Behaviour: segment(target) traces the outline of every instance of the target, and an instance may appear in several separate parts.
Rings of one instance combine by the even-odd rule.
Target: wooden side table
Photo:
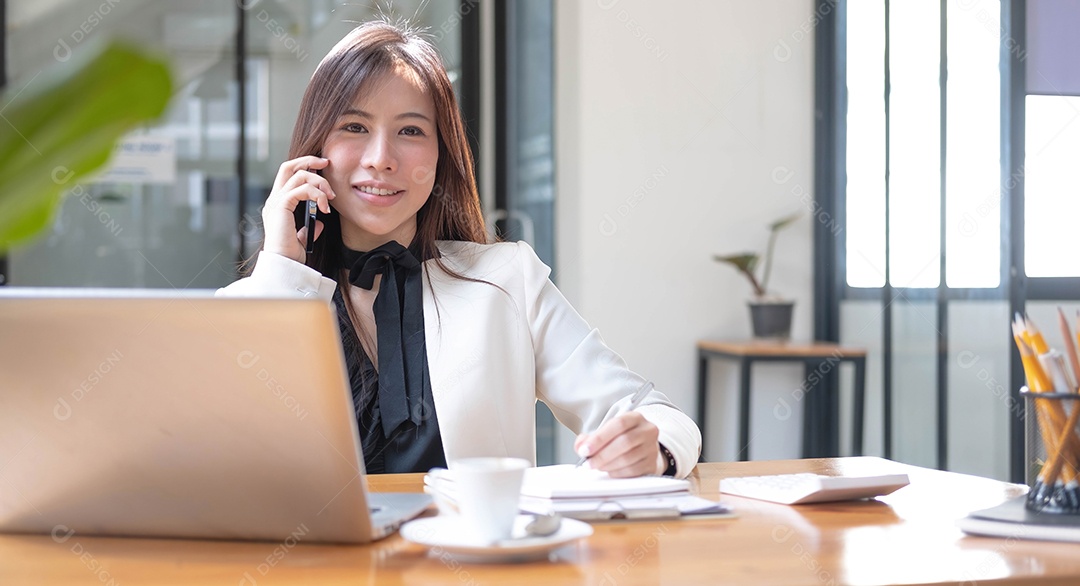
[[[804,364],[805,381],[810,381],[823,375],[844,362],[853,363],[855,372],[853,410],[853,455],[861,455],[863,448],[866,350],[824,342],[736,341],[699,340],[697,344],[698,354],[697,380],[698,420],[704,446],[706,431],[708,366],[711,358],[723,358],[737,360],[740,369],[739,414],[739,460],[749,460],[749,444],[751,367],[754,362],[800,362]],[[815,391],[823,385],[806,388],[805,382],[801,399],[804,403],[803,457],[839,456],[839,400],[838,393],[828,389],[823,393]]]

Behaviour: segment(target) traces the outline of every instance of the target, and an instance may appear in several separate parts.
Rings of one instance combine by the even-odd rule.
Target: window
[[[1025,165],[1023,169],[1025,181],[1025,269],[1028,277],[1080,277],[1080,258],[1076,236],[1080,214],[1080,104],[1080,97],[1052,95],[1028,95],[1026,101]]]
[[[996,0],[948,0],[944,14],[938,0],[864,1],[847,3],[847,86],[848,90],[847,161],[847,284],[852,287],[881,288],[887,280],[892,287],[934,288],[939,286],[944,235],[946,286],[956,288],[996,288],[1001,284],[999,159],[1000,155],[1000,87],[998,37],[1000,3]],[[942,22],[946,23],[942,50]]]
[[[66,198],[51,229],[35,241],[14,249],[0,271],[0,283],[26,286],[193,287],[218,288],[236,279],[238,260],[251,256],[261,243],[260,210],[286,152],[305,84],[324,54],[353,26],[376,16],[376,5],[309,0],[291,2],[194,0],[187,2],[153,2],[148,0],[87,4],[69,0],[6,0],[3,28],[7,70],[13,88],[43,81],[34,77],[57,59],[79,54],[106,38],[120,35],[167,54],[173,65],[175,94],[163,119],[132,137],[167,147],[169,173],[138,180],[109,174],[75,188],[83,196]],[[464,63],[463,20],[478,20],[477,0],[399,0],[389,8],[393,15],[407,16],[414,25],[426,27],[443,56],[459,94],[473,90],[480,82],[462,74],[466,66],[478,71],[478,64]],[[238,84],[238,61],[243,67],[245,84]]]
[[[1080,156],[1080,97],[1080,39],[1073,32],[1080,21],[1080,4],[1047,0],[820,0],[817,13],[824,16],[817,47],[818,99],[823,120],[818,127],[818,192],[821,205],[841,219],[842,237],[830,239],[826,226],[817,227],[816,245],[829,251],[817,255],[816,271],[827,276],[815,283],[819,336],[868,348],[867,450],[904,461],[1019,481],[1024,481],[1024,406],[1017,393],[1025,381],[1007,326],[1013,312],[1027,312],[1053,338],[1058,307],[1074,312],[1080,299],[1080,265],[1069,220],[1080,216],[1076,161]]]
[[[859,123],[850,125],[847,140],[847,213],[846,246],[848,257],[846,281],[851,287],[882,287],[885,283],[885,191],[885,81],[883,73],[885,12],[883,2],[852,2],[848,7],[847,68],[848,118]]]

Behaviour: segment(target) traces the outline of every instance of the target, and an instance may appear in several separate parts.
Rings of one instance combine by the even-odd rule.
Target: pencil
[[[1023,325],[1030,338],[1028,341],[1031,346],[1033,351],[1038,355],[1048,352],[1049,348],[1045,341],[1045,339],[1033,321],[1026,315],[1023,318]]]
[[[1067,417],[1063,405],[1056,400],[1045,400],[1036,399],[1040,430],[1047,453],[1047,460],[1040,476],[1042,486],[1038,488],[1042,498],[1048,498],[1062,488],[1058,482],[1060,476],[1066,486],[1075,491],[1078,471],[1075,462],[1080,452],[1080,438],[1075,434],[1076,419],[1071,414]],[[1038,389],[1032,388],[1036,392],[1056,391],[1061,392],[1072,392],[1076,390],[1065,375],[1064,363],[1059,354],[1051,350],[1033,320],[1026,316],[1021,320],[1017,315],[1017,322],[1021,337],[1029,347],[1028,351],[1036,356],[1031,362]],[[1071,341],[1071,336],[1067,332],[1064,337]],[[1025,352],[1021,349],[1022,360]]]
[[[1080,439],[1073,433],[1071,428],[1066,428],[1067,419],[1060,405],[1055,402],[1048,404],[1046,400],[1034,398],[1039,431],[1046,451],[1047,460],[1039,475],[1039,480],[1033,488],[1043,499],[1054,491],[1061,470],[1066,459],[1058,456],[1058,437],[1070,452],[1080,454]],[[1031,391],[1037,393],[1053,392],[1054,386],[1036,354],[1035,348],[1042,349],[1041,354],[1048,354],[1049,349],[1038,329],[1030,319],[1024,319],[1018,313],[1013,325],[1014,339],[1018,347]],[[1069,483],[1075,479],[1077,472],[1071,465],[1064,469],[1064,480]],[[1064,433],[1057,433],[1059,429]],[[1053,477],[1049,474],[1053,471]]]
[[[1054,486],[1064,465],[1068,464],[1070,468],[1075,468],[1075,458],[1076,454],[1067,449],[1066,443],[1080,419],[1080,407],[1074,403],[1073,410],[1065,424],[1054,447],[1054,456],[1047,461],[1044,486]]]
[[[1018,318],[1013,324],[1014,339],[1020,354],[1029,389],[1033,392],[1046,392],[1052,389],[1049,379],[1036,358],[1030,344],[1025,338],[1030,339]]]
[[[1018,313],[1012,325],[1014,337],[1021,359],[1029,389],[1035,393],[1046,392],[1049,385],[1048,381],[1025,338],[1030,339],[1022,324],[1022,320]],[[1046,422],[1050,418],[1041,401],[1033,398],[1038,426],[1045,446],[1048,452],[1053,449],[1054,444],[1048,433]],[[1045,483],[1045,466],[1039,476],[1040,484]]]
[[[1053,391],[1061,393],[1074,391],[1073,384],[1063,357],[1056,349],[1051,349],[1037,358],[1043,370],[1047,375],[1050,381]]]
[[[1058,307],[1059,323],[1063,335],[1066,352],[1072,368],[1073,377],[1072,381],[1080,381],[1080,358],[1077,354],[1077,347],[1073,340],[1066,317],[1061,307]],[[1073,386],[1066,391],[1069,392],[1078,392],[1077,386]]]

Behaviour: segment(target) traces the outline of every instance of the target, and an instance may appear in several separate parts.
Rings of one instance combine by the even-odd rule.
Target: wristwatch
[[[675,459],[671,452],[662,444],[659,444],[659,449],[661,456],[667,464],[667,467],[663,473],[663,476],[675,476],[677,472],[677,464]]]

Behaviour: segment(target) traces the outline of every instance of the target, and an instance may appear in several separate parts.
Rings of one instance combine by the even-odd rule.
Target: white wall
[[[750,286],[732,269],[711,260],[711,254],[764,247],[767,223],[785,214],[803,209],[804,219],[780,236],[773,273],[773,289],[796,299],[794,338],[809,339],[812,334],[811,217],[803,199],[813,185],[813,13],[809,0],[740,1],[556,0],[557,283],[574,305],[604,336],[609,345],[685,410],[695,415],[695,341],[705,338],[747,338],[750,333],[747,307]],[[799,411],[783,422],[773,416],[773,406],[801,385],[801,366],[778,364],[754,368],[751,454],[754,459],[799,457],[801,433]],[[704,449],[707,460],[733,460],[737,454],[734,397],[738,372],[727,362],[712,361],[709,435]],[[568,437],[560,451],[569,460]]]

